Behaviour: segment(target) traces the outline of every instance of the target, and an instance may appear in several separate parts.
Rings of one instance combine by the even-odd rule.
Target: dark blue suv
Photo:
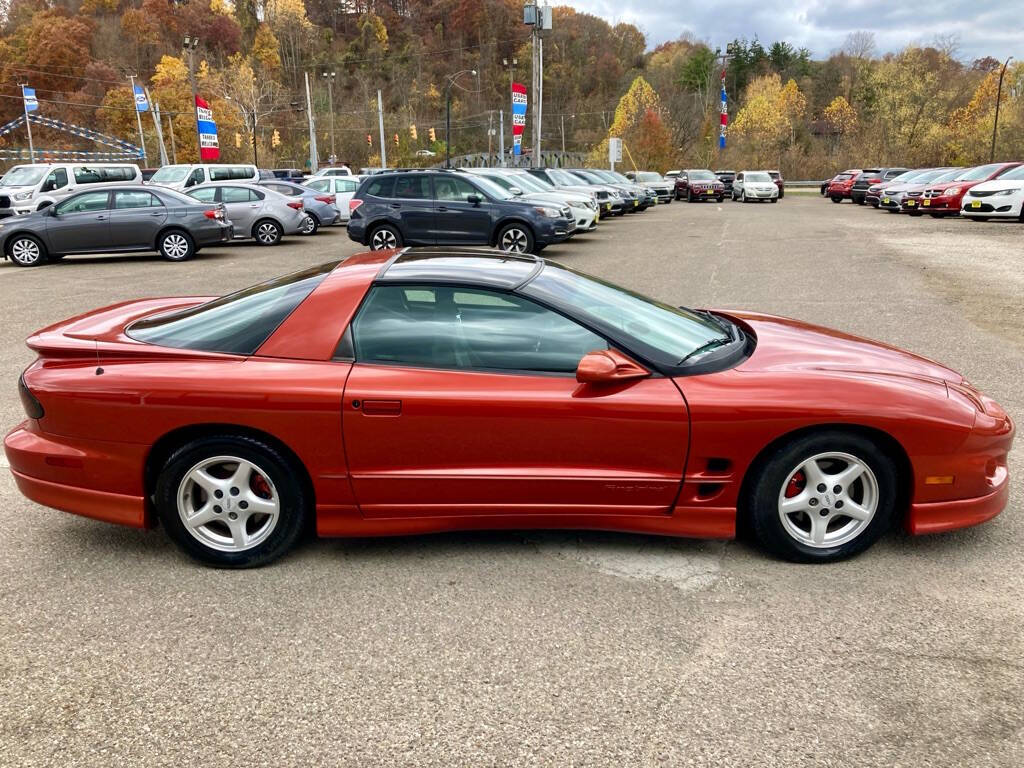
[[[350,217],[347,229],[350,238],[375,250],[411,245],[491,245],[507,251],[522,253],[537,253],[548,245],[565,240],[571,234],[575,221],[568,206],[522,202],[489,179],[442,170],[405,170],[380,173],[363,180],[350,203]]]

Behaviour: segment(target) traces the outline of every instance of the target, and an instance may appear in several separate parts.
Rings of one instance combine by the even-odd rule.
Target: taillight
[[[322,195],[324,196],[316,196],[314,200],[327,204],[331,204],[334,202],[334,198],[331,196]]]
[[[204,210],[204,216],[212,220],[224,220],[225,216],[223,207],[216,207],[218,208]]]
[[[296,210],[303,210],[303,205],[302,201],[288,201],[286,204],[287,206]]]
[[[23,407],[27,416],[32,419],[41,419],[44,415],[44,410],[42,405],[29,389],[24,379],[24,373],[19,378],[18,382],[19,394]]]
[[[350,214],[356,210],[360,206],[363,204],[363,200],[354,198],[349,200],[349,210]]]

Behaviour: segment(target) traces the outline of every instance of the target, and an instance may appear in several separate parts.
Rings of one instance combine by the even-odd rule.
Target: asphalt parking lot
[[[0,480],[0,766],[630,765],[1021,766],[1024,758],[1024,446],[1011,455],[1012,499],[1003,515],[979,528],[915,540],[896,532],[853,561],[823,567],[776,562],[743,542],[706,542],[603,533],[511,532],[383,539],[311,541],[275,566],[225,573],[188,562],[161,532],[123,529],[43,508],[22,498],[5,471]],[[1002,403],[1020,424],[1024,410],[1024,224],[917,219],[791,193],[779,205],[674,204],[602,224],[598,231],[546,251],[544,255],[676,304],[754,309],[798,317],[889,342],[947,363]],[[241,245],[205,250],[192,262],[172,265],[151,257],[69,257],[62,263],[28,270],[0,262],[0,295],[5,321],[0,337],[0,422],[11,427],[22,418],[15,377],[33,358],[22,340],[35,329],[96,306],[151,295],[216,294],[360,250],[340,228],[271,248]]]

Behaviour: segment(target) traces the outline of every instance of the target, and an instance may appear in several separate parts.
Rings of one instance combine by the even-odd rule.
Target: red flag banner
[[[197,127],[200,145],[200,160],[219,160],[219,145],[216,124],[213,119],[212,111],[208,103],[197,95],[195,99]]]
[[[521,155],[521,150],[522,136],[525,128],[527,105],[527,91],[524,85],[517,83],[512,83],[511,88],[512,94],[512,118],[513,140],[513,151],[514,155]]]

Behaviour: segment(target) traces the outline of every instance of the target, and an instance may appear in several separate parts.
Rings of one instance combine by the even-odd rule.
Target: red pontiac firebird
[[[204,563],[232,568],[264,564],[287,552],[309,525],[321,536],[372,536],[483,528],[592,528],[695,537],[730,538],[743,525],[772,553],[801,562],[827,562],[862,552],[895,521],[920,534],[979,524],[1001,512],[1008,499],[1007,458],[1015,428],[1003,409],[947,367],[885,345],[789,319],[753,313],[677,309],[545,260],[498,252],[434,250],[372,252],[281,277],[224,297],[146,299],[106,307],[45,328],[27,340],[39,356],[18,381],[28,419],[5,437],[6,454],[20,490],[39,504],[141,529],[159,522],[182,549]]]

